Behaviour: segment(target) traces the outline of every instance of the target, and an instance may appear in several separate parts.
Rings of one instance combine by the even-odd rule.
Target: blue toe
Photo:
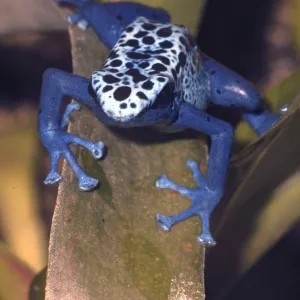
[[[170,231],[171,225],[172,227],[172,222],[170,217],[168,216],[164,216],[166,215],[160,214],[158,213],[156,216],[156,220],[157,224],[162,231]]]
[[[92,178],[88,176],[84,176],[79,179],[79,189],[83,191],[90,191],[94,189],[98,186],[99,182],[97,179]]]
[[[69,15],[68,14],[67,19],[68,23],[72,25],[73,26],[77,25],[78,23],[82,18],[81,14],[77,13],[74,13]]]
[[[210,234],[200,234],[202,235],[198,236],[197,241],[201,244],[206,247],[214,247],[216,245],[216,241],[214,240]]]
[[[48,175],[44,181],[44,184],[54,184],[60,181],[61,179],[62,181],[62,176],[58,173],[54,171],[50,171]]]
[[[89,24],[85,19],[81,19],[78,23],[77,25],[80,30],[85,31],[88,29],[89,25]]]
[[[91,152],[94,158],[97,159],[101,159],[99,158],[103,157],[105,147],[104,143],[100,141],[100,142],[94,144],[94,146],[91,150]]]

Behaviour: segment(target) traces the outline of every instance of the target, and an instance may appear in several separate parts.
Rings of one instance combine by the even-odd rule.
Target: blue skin
[[[196,215],[200,216],[202,221],[202,232],[197,240],[205,246],[214,246],[216,243],[210,232],[210,215],[220,200],[223,194],[234,132],[230,124],[215,118],[186,103],[176,104],[171,97],[167,105],[151,107],[137,117],[125,123],[120,123],[105,114],[95,98],[90,88],[88,79],[55,69],[48,69],[44,74],[41,95],[41,100],[39,118],[39,126],[40,136],[51,157],[51,169],[44,182],[50,185],[63,179],[58,172],[58,159],[63,156],[68,162],[79,180],[79,189],[86,191],[94,189],[98,184],[97,180],[86,175],[69,149],[69,143],[80,145],[89,150],[95,159],[99,159],[103,154],[104,146],[102,142],[93,143],[68,133],[64,131],[71,112],[80,108],[79,104],[69,104],[62,119],[59,118],[62,100],[64,96],[69,96],[89,107],[96,117],[104,124],[108,126],[134,127],[141,126],[165,126],[194,129],[210,136],[211,140],[207,175],[203,176],[195,161],[188,161],[187,165],[191,170],[198,188],[189,188],[176,184],[164,174],[155,182],[158,188],[171,189],[190,199],[192,203],[188,209],[174,216],[168,216],[157,213],[156,220],[162,230],[167,231],[175,224]],[[211,91],[210,100],[213,104],[230,107],[238,107],[244,109],[242,116],[259,136],[268,130],[280,117],[260,108],[260,97],[254,87],[242,77],[203,54],[203,65],[211,81]],[[161,10],[133,3],[112,3],[99,5],[87,0],[72,0],[60,1],[56,2],[67,2],[75,5],[80,11],[79,20],[85,19],[98,34],[100,39],[111,49],[119,38],[123,29],[138,16],[151,17],[156,16],[156,21],[169,22],[169,15]],[[116,18],[122,12],[122,21]]]

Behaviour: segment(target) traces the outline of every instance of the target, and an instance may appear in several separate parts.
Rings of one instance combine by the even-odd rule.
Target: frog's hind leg
[[[79,181],[79,189],[87,191],[96,187],[98,183],[96,179],[89,177],[78,164],[73,154],[69,148],[69,144],[79,145],[85,148],[92,154],[95,159],[101,158],[104,150],[104,144],[101,142],[93,143],[64,131],[67,124],[69,115],[74,111],[80,109],[80,105],[76,103],[69,104],[61,120],[60,115],[63,96],[69,96],[92,108],[96,106],[95,102],[88,92],[89,80],[85,78],[55,69],[49,69],[44,73],[41,94],[41,99],[39,117],[39,129],[40,137],[44,145],[50,154],[51,164],[50,172],[44,182],[46,184],[53,184],[63,179],[58,172],[58,162],[61,157],[65,158],[76,175]]]
[[[207,70],[211,81],[211,103],[222,106],[239,108],[243,109],[242,117],[258,135],[261,135],[272,127],[279,119],[284,111],[283,109],[279,114],[273,114],[269,111],[263,108],[261,104],[261,97],[253,85],[241,76],[229,69],[218,63],[214,60],[206,56],[203,63],[205,69]]]
[[[79,11],[78,13],[70,15],[68,18],[69,23],[73,25],[78,25],[80,29],[85,30],[90,26],[91,26],[105,45],[110,49],[112,49],[119,39],[122,33],[128,25],[134,21],[138,17],[145,17],[156,21],[165,22],[170,22],[170,17],[168,13],[162,9],[132,2],[106,3],[99,4],[92,0],[54,0],[58,3],[66,3],[74,5]]]

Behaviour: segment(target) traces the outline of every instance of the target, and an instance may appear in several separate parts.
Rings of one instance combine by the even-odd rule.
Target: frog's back
[[[118,115],[127,116],[127,119],[132,118],[137,115],[144,109],[154,103],[157,96],[169,79],[174,84],[175,92],[175,101],[180,102],[187,102],[201,109],[205,108],[208,100],[209,86],[209,79],[202,67],[202,60],[197,48],[190,37],[186,27],[165,23],[153,22],[143,17],[139,17],[127,27],[100,70],[93,73],[92,78],[92,85],[98,96],[99,101],[103,109],[111,116]]]

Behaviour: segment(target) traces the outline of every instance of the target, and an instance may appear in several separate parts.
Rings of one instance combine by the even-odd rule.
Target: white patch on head
[[[158,95],[170,80],[178,91],[188,89],[194,73],[196,73],[201,65],[201,60],[196,47],[190,43],[187,29],[185,27],[164,23],[153,22],[143,17],[139,17],[126,28],[101,69],[92,74],[92,86],[103,110],[107,115],[119,121],[124,122],[134,118],[154,103]],[[191,97],[189,91],[187,99]]]

